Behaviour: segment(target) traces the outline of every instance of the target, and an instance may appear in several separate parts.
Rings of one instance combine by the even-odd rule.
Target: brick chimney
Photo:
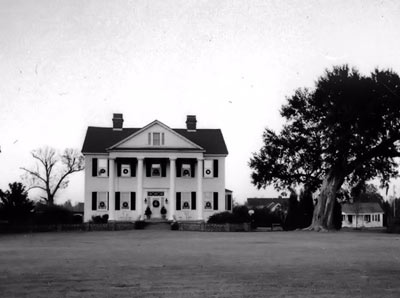
[[[113,116],[113,120],[112,118],[113,124],[113,130],[122,130],[123,126],[123,114],[119,113],[114,113]]]
[[[187,130],[190,131],[195,132],[196,130],[196,122],[197,124],[196,116],[194,115],[187,115],[186,126],[187,124]]]

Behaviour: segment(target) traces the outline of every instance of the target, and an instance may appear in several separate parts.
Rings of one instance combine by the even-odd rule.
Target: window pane
[[[108,176],[107,169],[108,171],[107,159],[98,159],[98,166],[97,171],[98,171],[97,175],[100,177],[104,177]]]
[[[153,145],[158,146],[160,145],[160,133],[153,133]]]
[[[160,177],[161,175],[161,165],[159,164],[152,164],[151,172],[151,176],[154,177]]]

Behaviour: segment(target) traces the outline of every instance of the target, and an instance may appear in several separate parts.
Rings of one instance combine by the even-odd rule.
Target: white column
[[[197,196],[196,194],[197,200],[198,216],[198,220],[203,220],[203,189],[202,185],[203,179],[203,160],[202,158],[198,158],[197,161]]]
[[[142,219],[144,219],[144,213],[143,206],[144,202],[143,193],[143,158],[141,157],[142,158],[138,158],[138,162],[137,181],[137,196],[136,196],[138,212],[139,216],[139,220]]]
[[[175,218],[173,218],[175,211],[175,189],[176,169],[176,159],[174,158],[170,158],[170,188],[168,202],[168,218],[169,220],[173,220]]]
[[[115,163],[115,159],[113,158],[109,158],[109,206],[108,205],[109,211],[109,221],[114,221],[115,219],[115,169],[114,165]]]

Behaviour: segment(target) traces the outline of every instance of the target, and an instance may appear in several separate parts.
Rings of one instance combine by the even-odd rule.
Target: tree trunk
[[[343,183],[344,179],[343,174],[337,171],[330,171],[324,179],[322,184],[320,193],[315,206],[311,225],[308,229],[310,230],[321,231],[331,230],[334,229],[333,216],[333,209],[336,198],[337,191],[338,191]]]
[[[54,205],[54,195],[53,195],[50,193],[48,193],[47,198],[47,204],[51,206]]]

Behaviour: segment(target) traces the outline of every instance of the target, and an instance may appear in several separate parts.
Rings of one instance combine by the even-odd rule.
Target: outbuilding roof
[[[272,203],[284,205],[287,201],[288,203],[288,198],[248,198],[247,201],[248,206],[251,207],[267,207]]]
[[[88,127],[82,150],[82,153],[107,153],[107,149],[142,129],[143,128],[124,128],[121,130],[115,130],[110,127],[92,127]],[[227,155],[228,151],[221,131],[220,129],[197,129],[194,131],[189,131],[185,129],[171,129],[204,149],[206,154],[218,154]]]
[[[360,202],[358,203],[353,203],[351,204],[347,203],[342,205],[342,213],[349,214],[358,214],[379,213],[384,213],[379,203],[372,202],[366,203]]]

